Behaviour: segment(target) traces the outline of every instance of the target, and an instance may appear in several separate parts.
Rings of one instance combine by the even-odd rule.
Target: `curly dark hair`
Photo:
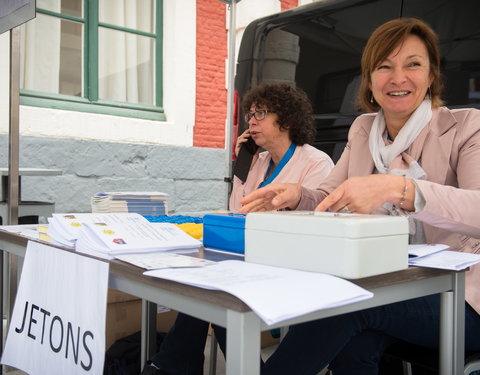
[[[298,145],[311,144],[315,139],[316,130],[313,123],[313,111],[311,103],[306,93],[292,84],[286,83],[274,83],[270,82],[259,85],[253,88],[246,93],[242,101],[242,106],[245,112],[249,112],[252,105],[275,113],[278,117],[277,122],[281,129],[288,130],[290,139]]]

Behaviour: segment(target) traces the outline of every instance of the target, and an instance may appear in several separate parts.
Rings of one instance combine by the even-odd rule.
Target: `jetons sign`
[[[28,246],[5,348],[1,363],[18,368],[32,375],[39,374],[102,374],[105,349],[105,319],[108,276],[108,263],[36,243],[31,241]]]

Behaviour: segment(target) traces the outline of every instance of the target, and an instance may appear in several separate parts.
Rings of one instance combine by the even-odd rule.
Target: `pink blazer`
[[[328,176],[334,165],[329,156],[325,153],[306,143],[305,145],[296,147],[294,154],[278,175],[273,182],[280,183],[299,183],[307,187],[315,188],[322,181]],[[268,152],[262,152],[250,171],[245,183],[236,177],[234,177],[234,183],[230,199],[229,210],[237,210],[241,207],[240,200],[246,195],[256,190],[263,181],[271,158]]]
[[[458,109],[452,110],[442,107],[433,110],[433,115],[430,123],[419,135],[407,152],[412,156],[416,155],[417,159],[427,174],[427,180],[415,180],[418,188],[425,199],[426,204],[423,210],[412,215],[416,219],[422,222],[427,243],[446,243],[454,250],[480,254],[480,111],[473,109]],[[349,133],[347,145],[339,161],[327,179],[315,190],[303,188],[301,201],[297,209],[302,210],[313,210],[318,203],[348,177],[369,175],[374,172],[374,164],[368,147],[368,137],[375,114],[367,114],[358,117],[352,125]],[[480,264],[472,267],[466,274],[466,300],[480,315]]]

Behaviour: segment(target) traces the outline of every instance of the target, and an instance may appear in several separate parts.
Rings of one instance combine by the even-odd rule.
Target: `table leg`
[[[5,273],[4,268],[4,262],[5,252],[2,250],[0,250],[0,273],[1,271],[0,280],[0,309],[2,321],[0,327],[0,357],[1,357],[3,353],[4,341],[4,334],[3,323],[5,315],[4,306],[5,306],[4,301],[4,277]],[[4,366],[0,366],[0,373],[2,373],[2,367]]]
[[[253,312],[243,313],[227,310],[227,350],[226,371],[227,375],[260,375],[260,361],[261,357],[260,346],[260,320]]]
[[[452,291],[441,293],[440,348],[440,375],[463,374],[464,364],[464,350],[465,318],[465,272],[452,273],[453,283]]]
[[[156,350],[156,325],[157,305],[153,303],[146,300],[142,300],[142,314],[141,337],[141,367],[142,369],[147,360],[155,354]]]

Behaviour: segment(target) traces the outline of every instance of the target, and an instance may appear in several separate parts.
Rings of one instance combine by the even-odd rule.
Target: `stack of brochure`
[[[107,213],[133,212],[145,216],[151,216],[166,215],[168,212],[167,204],[168,194],[160,192],[97,192],[91,199],[92,212],[97,213],[103,212]]]
[[[47,233],[52,240],[52,243],[67,247],[74,248],[81,229],[84,222],[89,221],[94,219],[92,214],[84,213],[79,213],[57,214],[54,213],[52,217],[48,219],[49,224]]]
[[[198,251],[202,243],[187,234],[175,225],[168,223],[151,223],[142,216],[135,213],[110,213],[70,214],[53,214],[49,221],[48,233],[54,243],[73,248],[77,251],[103,258],[112,259],[117,255],[128,254],[151,253],[171,251],[176,252],[189,252]]]

